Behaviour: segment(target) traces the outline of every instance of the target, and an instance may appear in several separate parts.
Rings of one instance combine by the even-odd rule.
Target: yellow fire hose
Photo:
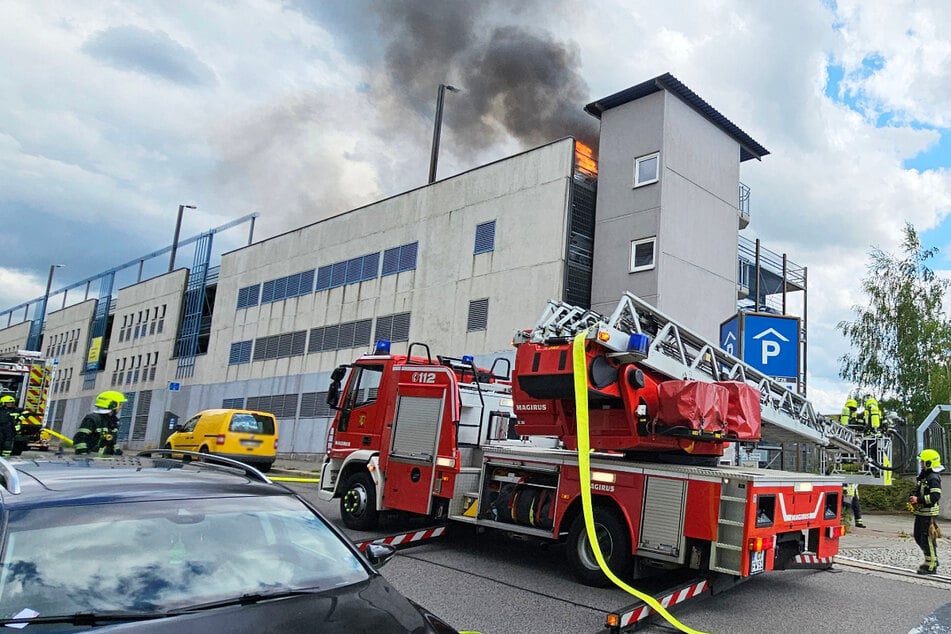
[[[319,483],[321,479],[317,478],[301,478],[286,476],[268,476],[269,479],[273,481],[287,482],[306,483]]]
[[[41,432],[41,435],[53,436],[61,440],[68,445],[70,446],[74,445],[72,439],[48,428],[44,428]]]
[[[593,518],[593,508],[591,496],[590,447],[587,390],[587,375],[585,349],[585,340],[588,333],[584,331],[574,338],[572,351],[578,445],[578,452],[582,506],[588,540],[597,561],[603,572],[616,586],[643,601],[659,614],[668,622],[679,630],[688,634],[705,634],[682,624],[665,609],[656,599],[628,585],[616,576],[609,568],[602,554],[595,530]]]

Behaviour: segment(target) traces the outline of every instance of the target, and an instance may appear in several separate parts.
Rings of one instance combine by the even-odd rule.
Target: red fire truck
[[[54,368],[50,361],[43,358],[40,352],[20,350],[0,355],[0,395],[13,395],[16,405],[23,413],[20,432],[16,437],[12,453],[17,456],[25,449],[30,448],[48,450],[48,436],[43,434],[45,411]]]
[[[485,369],[468,357],[433,357],[425,344],[410,344],[406,355],[391,355],[385,346],[333,371],[328,401],[337,410],[328,434],[318,496],[327,501],[339,497],[342,519],[348,527],[365,531],[375,526],[381,512],[396,511],[505,531],[519,536],[567,542],[566,554],[579,581],[604,586],[609,581],[598,565],[587,536],[581,501],[582,469],[588,469],[595,530],[608,567],[619,577],[640,578],[665,570],[690,569],[732,582],[769,570],[831,566],[843,529],[840,520],[841,478],[720,464],[727,442],[758,442],[763,425],[855,451],[854,440],[841,438],[828,421],[816,415],[808,401],[683,328],[631,294],[626,294],[611,317],[552,301],[534,328],[516,333],[514,368],[504,358]],[[573,362],[577,334],[583,333],[583,364]],[[582,432],[592,448],[589,462],[577,451]],[[574,387],[579,380],[588,405],[578,412]]]

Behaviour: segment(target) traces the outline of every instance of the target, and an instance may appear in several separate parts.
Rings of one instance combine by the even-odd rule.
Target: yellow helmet
[[[933,470],[940,470],[941,464],[940,455],[935,449],[925,449],[916,458],[923,463],[925,468],[930,468]]]
[[[845,406],[848,408],[857,408],[858,404],[857,402],[854,398],[850,398],[846,401]]]
[[[98,395],[95,401],[95,407],[101,409],[107,409],[112,410],[117,408],[118,406],[127,401],[127,399],[123,393],[116,391],[105,391]]]
[[[8,394],[1,397],[0,398],[0,404],[15,403],[15,401],[14,397]]]

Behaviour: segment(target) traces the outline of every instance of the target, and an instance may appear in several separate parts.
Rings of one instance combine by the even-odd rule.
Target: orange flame
[[[592,149],[588,146],[581,142],[576,140],[575,143],[575,164],[576,170],[590,177],[597,177],[598,171],[598,164],[594,157]]]

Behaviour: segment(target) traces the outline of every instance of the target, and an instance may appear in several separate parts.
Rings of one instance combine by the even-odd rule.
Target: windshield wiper
[[[319,587],[311,587],[307,588],[281,589],[265,592],[249,593],[233,598],[193,605],[163,613],[168,616],[197,612],[238,605],[251,605],[267,601],[277,600],[319,593],[323,589]]]
[[[102,612],[80,612],[63,615],[39,616],[28,618],[10,618],[0,620],[0,626],[60,623],[67,623],[79,626],[100,624],[106,622],[137,621],[151,620],[166,617],[164,613],[133,611],[106,611]]]

